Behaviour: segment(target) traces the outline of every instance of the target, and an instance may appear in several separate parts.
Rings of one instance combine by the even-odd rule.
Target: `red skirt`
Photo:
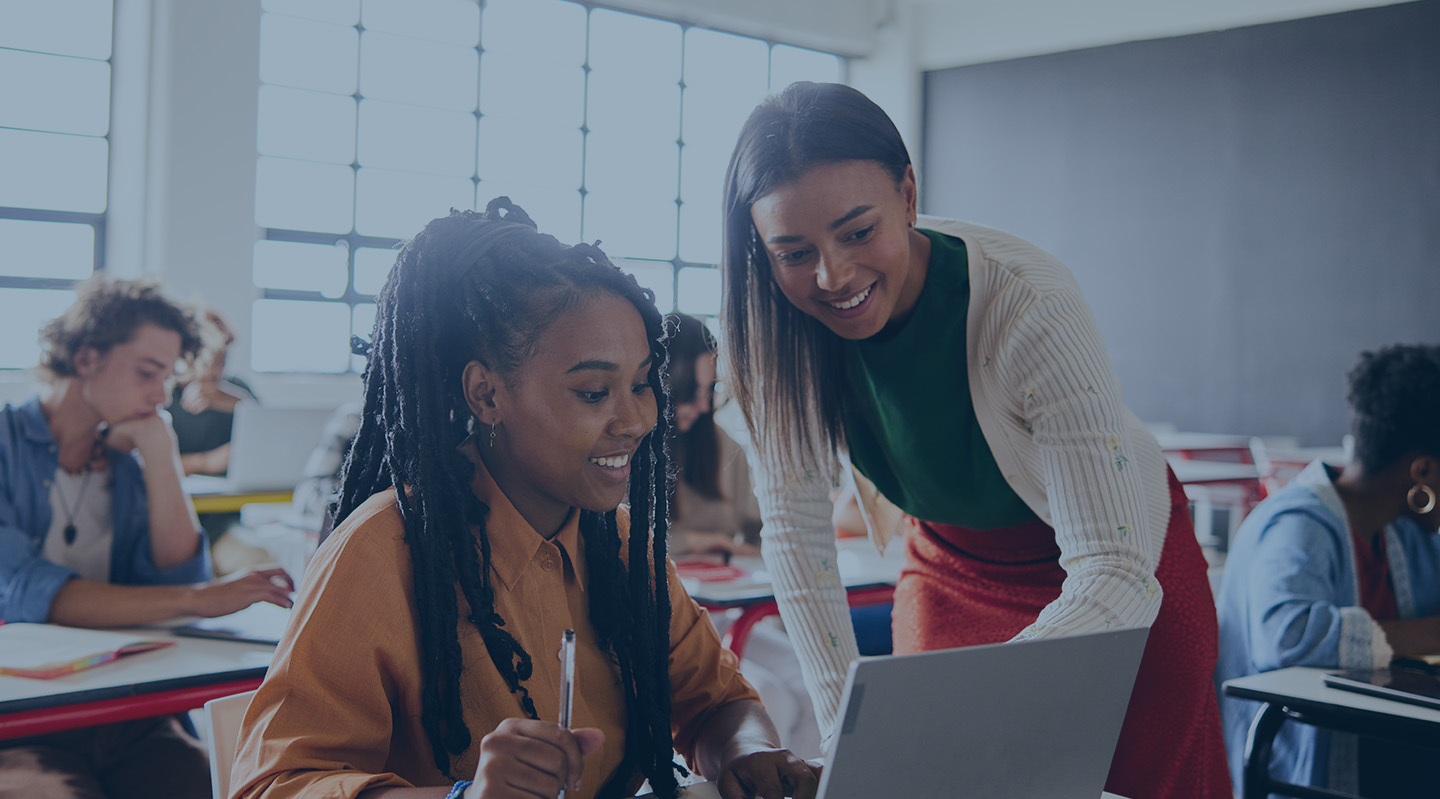
[[[1207,565],[1194,534],[1185,493],[1172,473],[1169,479],[1173,510],[1156,575],[1164,592],[1162,606],[1150,632],[1105,789],[1131,799],[1231,799],[1232,791],[1225,760],[1213,674],[1216,662],[1218,633],[1214,602],[1206,574]],[[983,530],[923,522],[908,540],[907,562],[894,595],[894,651],[901,653],[1005,642],[1035,621],[1041,610],[1059,596],[1065,575],[1053,529],[1040,520],[1010,528]]]

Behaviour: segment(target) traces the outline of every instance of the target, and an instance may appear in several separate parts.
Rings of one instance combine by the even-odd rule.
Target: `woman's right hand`
[[[563,786],[571,795],[580,788],[583,756],[599,750],[604,740],[604,733],[594,728],[565,729],[553,722],[530,719],[509,718],[481,739],[479,759],[473,783],[464,793],[465,799],[508,799],[515,797],[556,796]]]
[[[293,603],[291,598],[295,588],[293,580],[283,568],[269,567],[240,572],[197,587],[193,599],[192,614],[208,618],[226,615],[239,611],[257,602],[265,601],[283,608],[290,608]]]

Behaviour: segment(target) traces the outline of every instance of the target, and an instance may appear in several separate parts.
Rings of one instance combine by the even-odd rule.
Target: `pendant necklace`
[[[56,490],[62,509],[65,513],[67,523],[63,530],[64,541],[68,545],[73,545],[77,537],[77,529],[74,523],[74,514],[79,511],[82,506],[85,493],[94,471],[92,467],[87,465],[74,506],[70,506],[65,500],[58,481],[56,485]]]

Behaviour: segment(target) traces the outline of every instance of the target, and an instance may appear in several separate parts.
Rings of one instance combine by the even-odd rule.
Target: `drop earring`
[[[498,423],[491,423],[490,428],[489,445],[492,449],[495,445],[497,434],[497,427]]]

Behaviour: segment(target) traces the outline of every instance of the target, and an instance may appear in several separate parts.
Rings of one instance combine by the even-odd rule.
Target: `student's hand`
[[[206,617],[224,616],[243,609],[257,602],[265,601],[283,608],[290,608],[293,603],[291,597],[294,590],[293,579],[280,567],[265,567],[242,572],[196,587],[191,614]]]
[[[181,405],[185,410],[193,414],[198,414],[207,410],[215,410],[225,413],[233,413],[236,405],[241,401],[240,397],[226,390],[222,381],[206,376],[205,378],[188,383],[182,392]]]
[[[178,450],[175,435],[171,426],[169,414],[158,408],[155,413],[122,421],[107,428],[104,440],[106,447],[123,452],[139,450],[145,460],[161,459],[172,457],[171,453]]]
[[[556,796],[563,786],[571,795],[580,788],[583,756],[599,750],[604,741],[604,733],[594,728],[565,729],[553,722],[525,719],[509,718],[481,739],[479,760],[472,785],[464,793],[465,799],[507,799],[514,797]]]
[[[782,799],[789,796],[798,799],[814,799],[817,793],[821,769],[819,765],[803,760],[790,751],[781,749],[757,750],[740,756],[730,761],[717,781],[719,793],[722,799]]]

